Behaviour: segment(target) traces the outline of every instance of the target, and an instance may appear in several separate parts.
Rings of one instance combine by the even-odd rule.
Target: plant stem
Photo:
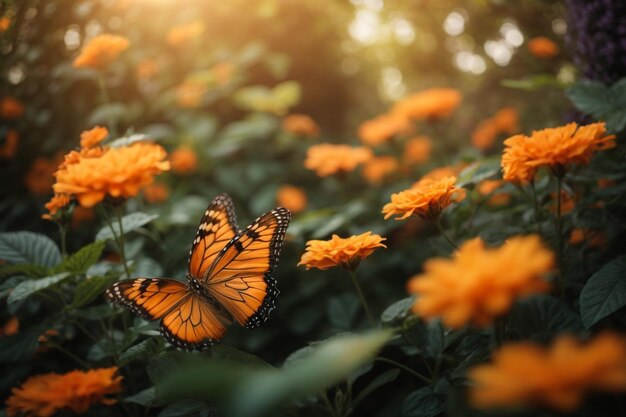
[[[57,344],[52,342],[48,342],[48,346],[59,351],[60,352],[71,358],[76,362],[82,367],[85,369],[89,369],[90,365],[72,353],[61,346]]]
[[[64,223],[57,222],[58,228],[59,226],[61,244],[62,258],[62,259],[66,259],[68,255],[67,248],[67,241],[66,243],[67,235],[67,225]]]
[[[451,239],[445,231],[441,223],[440,217],[438,217],[435,222],[436,225],[439,231],[444,238],[447,242],[454,250],[458,250],[459,248],[457,244]]]
[[[390,359],[383,357],[375,357],[374,359],[375,361],[384,362],[390,364],[399,368],[413,375],[422,381],[430,385],[433,381],[425,376],[410,368],[400,363]]]
[[[539,212],[539,207],[536,189],[534,181],[531,181],[530,184],[531,193],[533,202],[534,216],[535,224],[536,222],[537,231],[540,235],[542,233]]]
[[[563,271],[563,250],[562,227],[562,205],[561,201],[562,185],[562,177],[557,175],[556,177],[557,183],[557,201],[555,225],[555,229],[557,249],[557,254],[559,266],[558,281],[559,281],[560,293],[561,299],[564,299],[565,291],[565,283]]]
[[[122,211],[121,206],[116,207],[117,220],[118,218],[119,228],[120,234],[118,244],[120,250],[120,254],[128,280],[131,276],[127,263],[125,253],[125,249],[124,234],[122,218]]]
[[[349,270],[350,275],[359,297],[362,305],[365,311],[372,326],[375,326],[376,323],[366,301],[360,285],[357,278],[355,271]]]
[[[320,391],[320,395],[322,398],[327,408],[330,415],[334,417],[338,417],[338,414],[333,406],[330,401],[326,392],[326,391],[322,390],[324,391]]]

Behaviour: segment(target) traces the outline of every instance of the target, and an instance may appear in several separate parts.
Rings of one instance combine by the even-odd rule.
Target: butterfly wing
[[[239,234],[221,250],[207,273],[205,287],[209,295],[222,305],[237,322],[243,326],[250,327],[255,327],[265,322],[274,308],[275,299],[279,292],[275,281],[270,275],[277,263],[286,230],[291,217],[289,210],[279,207],[261,216]]]
[[[233,239],[239,231],[236,221],[236,217],[232,200],[227,194],[223,193],[213,199],[210,203],[202,218],[190,252],[188,266],[188,273],[192,276],[198,279],[202,279],[214,261],[216,257],[229,241]]]
[[[171,279],[157,279],[139,278],[117,282],[105,291],[105,297],[111,301],[115,302],[127,308],[136,314],[148,320],[156,320],[161,318],[173,309],[188,296],[190,289],[185,283]]]

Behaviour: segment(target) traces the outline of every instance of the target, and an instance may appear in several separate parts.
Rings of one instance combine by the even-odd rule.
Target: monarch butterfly
[[[291,217],[290,211],[280,206],[264,214],[242,231],[237,225],[233,202],[227,194],[222,193],[211,201],[201,220],[189,254],[187,282],[163,278],[140,278],[127,280],[116,283],[106,290],[105,297],[109,300],[124,306],[143,318],[160,321],[161,332],[168,342],[181,349],[189,350],[206,348],[223,337],[227,325],[234,321],[243,326],[250,328],[263,324],[275,307],[275,299],[279,293],[275,279],[270,276],[278,260],[284,236]]]

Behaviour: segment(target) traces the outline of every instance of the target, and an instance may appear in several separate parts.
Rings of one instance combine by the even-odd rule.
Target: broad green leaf
[[[391,369],[379,375],[362,390],[359,393],[355,399],[354,398],[353,405],[355,406],[363,400],[373,392],[379,388],[393,381],[397,378],[400,373],[400,369]]]
[[[127,215],[122,218],[122,228],[124,234],[137,229],[147,224],[160,216],[153,214],[148,214],[139,212],[137,213],[132,213]],[[105,226],[97,233],[96,238],[97,241],[110,239],[114,238],[113,234],[109,226]],[[120,229],[118,220],[114,220],[113,227],[116,236],[120,236]]]
[[[92,243],[82,248],[64,261],[55,269],[61,272],[69,272],[78,275],[84,275],[89,267],[96,263],[99,259],[102,253],[106,243],[103,239]]]
[[[57,265],[61,260],[61,255],[56,243],[46,236],[41,234],[24,231],[16,232],[0,233],[0,258],[10,263],[17,264],[32,264],[47,267],[51,267]]]
[[[119,355],[118,365],[123,366],[135,360],[140,359],[144,359],[156,353],[158,348],[158,342],[153,338],[149,338],[131,347]]]
[[[134,403],[144,407],[150,407],[155,405],[156,401],[156,391],[155,387],[151,387],[137,393],[124,399],[125,402]]]
[[[547,340],[551,338],[555,333],[564,332],[577,332],[583,330],[582,322],[576,313],[569,309],[564,303],[553,297],[546,295],[537,295],[521,300],[515,304],[510,313],[509,318],[509,324],[511,328],[519,337],[528,339]]]
[[[104,290],[117,281],[117,277],[113,276],[102,276],[104,277],[94,276],[95,277],[86,278],[81,281],[76,288],[73,301],[71,307],[76,308],[82,307],[88,304],[104,293]]]
[[[0,279],[8,278],[14,276],[19,275],[23,275],[32,278],[38,278],[45,277],[48,273],[48,268],[37,265],[31,264],[19,264],[17,265],[4,265],[0,267]]]
[[[442,413],[444,409],[443,405],[431,387],[427,386],[412,392],[405,400],[402,405],[401,414],[404,417],[434,417]]]
[[[71,275],[64,272],[49,277],[25,281],[17,285],[10,294],[7,301],[10,305],[22,300],[37,292],[50,287],[62,281]]]
[[[620,309],[626,305],[626,256],[622,256],[608,263],[589,278],[580,295],[580,311],[583,322],[588,329],[599,321]]]
[[[497,176],[500,172],[501,168],[500,163],[500,157],[490,157],[474,163],[462,170],[457,179],[457,186],[462,187],[466,187],[469,185],[475,185],[486,179]]]
[[[509,88],[518,89],[529,91],[533,91],[547,87],[554,87],[559,89],[563,89],[567,86],[552,74],[539,74],[534,76],[516,80],[512,79],[506,79],[502,81],[502,85]]]
[[[38,347],[39,345],[39,338],[45,331],[49,329],[49,326],[45,324],[41,324],[25,329],[20,329],[20,332],[14,336],[0,337],[0,363],[11,363],[30,359]]]
[[[398,301],[386,308],[381,315],[381,321],[386,324],[393,323],[397,321],[402,320],[407,316],[409,311],[415,302],[414,297],[409,297]]]
[[[577,108],[585,113],[592,115],[595,118],[606,122],[607,130],[611,132],[618,132],[622,130],[626,127],[626,78],[623,78],[612,86],[608,87],[597,81],[587,80],[583,80],[575,84],[567,90],[567,95]]]

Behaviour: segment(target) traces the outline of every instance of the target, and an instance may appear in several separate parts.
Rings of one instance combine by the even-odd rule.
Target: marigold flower
[[[84,413],[93,405],[99,403],[106,405],[116,404],[116,400],[106,396],[121,392],[121,383],[122,377],[116,375],[117,367],[87,370],[86,372],[76,370],[62,375],[53,373],[29,377],[19,388],[12,388],[12,394],[6,401],[6,412],[9,417],[19,414],[23,414],[30,417],[48,417],[63,409],[68,409],[75,413]]]
[[[186,80],[176,88],[176,103],[179,107],[191,109],[199,107],[202,103],[204,96],[208,90],[207,83],[193,80]]]
[[[372,146],[376,146],[386,142],[394,136],[410,132],[412,127],[410,122],[404,117],[394,114],[383,114],[373,119],[363,122],[358,129],[358,136],[363,143]]]
[[[48,203],[45,204],[45,208],[49,211],[47,212],[49,213],[41,215],[43,219],[52,220],[58,211],[60,209],[65,207],[69,205],[70,201],[70,196],[63,194],[55,194]]]
[[[427,162],[430,158],[433,145],[432,141],[429,137],[423,136],[417,136],[407,141],[404,148],[404,159],[405,163],[422,163]]]
[[[16,99],[12,97],[4,97],[0,102],[0,118],[5,119],[16,119],[22,116],[24,112],[24,106],[21,102]]]
[[[24,180],[27,188],[32,195],[45,195],[51,192],[54,181],[54,174],[57,168],[58,164],[57,160],[53,160],[41,157],[38,157],[33,163],[29,169]]]
[[[568,243],[573,246],[577,246],[582,244],[586,242],[586,246],[590,248],[599,247],[601,248],[606,246],[606,236],[603,232],[579,228],[575,228],[571,230],[569,238]]]
[[[527,44],[528,49],[535,57],[543,59],[547,59],[551,58],[555,56],[559,53],[559,47],[555,42],[548,38],[543,36],[541,37],[536,37],[529,40]]]
[[[19,140],[19,135],[17,131],[13,129],[7,131],[5,136],[4,141],[0,147],[0,158],[12,158],[17,152]]]
[[[0,18],[0,32],[4,32],[8,30],[10,26],[11,22],[10,18],[9,18],[5,16],[5,17]]]
[[[435,168],[427,173],[421,177],[420,181],[416,182],[413,186],[417,186],[421,181],[426,179],[435,180],[439,180],[448,177],[455,177],[461,172],[462,168],[459,166],[455,167],[451,166],[445,166],[443,167]]]
[[[74,68],[89,68],[100,69],[106,67],[116,59],[120,53],[127,49],[130,44],[128,39],[122,36],[109,34],[104,34],[95,37],[84,46],[78,56],[73,62]]]
[[[337,173],[353,171],[358,165],[362,164],[371,159],[373,155],[370,149],[363,147],[352,147],[348,145],[320,144],[309,147],[307,151],[307,156],[304,165],[307,168],[315,171],[317,175],[322,177],[331,175]]]
[[[157,74],[159,70],[159,64],[157,60],[153,59],[144,59],[137,64],[136,71],[137,76],[139,79],[146,80],[153,78]]]
[[[402,220],[414,215],[416,215],[425,220],[436,220],[444,209],[450,205],[457,194],[463,193],[462,189],[455,187],[456,177],[447,177],[440,180],[423,179],[412,188],[401,192],[392,194],[391,201],[384,206],[382,212],[387,220],[390,216],[398,215],[395,220]]]
[[[501,192],[497,193],[495,191],[502,187],[506,182],[502,180],[484,180],[478,184],[477,189],[479,194],[483,196],[490,196],[486,204],[490,206],[495,206],[506,205],[510,202],[511,198],[509,194],[505,192]]]
[[[160,182],[156,182],[149,185],[144,188],[143,193],[144,197],[148,203],[155,204],[161,203],[165,201],[169,198],[170,192],[169,187],[165,184]]]
[[[306,208],[308,203],[306,194],[301,188],[289,185],[284,185],[279,188],[276,195],[276,198],[278,205],[286,208],[295,214],[304,211]]]
[[[56,173],[57,180],[53,187],[55,193],[76,196],[80,205],[87,207],[91,207],[104,199],[108,195],[114,198],[129,198],[138,194],[139,190],[152,182],[155,175],[170,169],[170,163],[164,160],[167,155],[166,151],[159,145],[143,142],[139,142],[127,147],[112,148],[103,153],[100,157],[92,158],[80,158],[77,162],[65,166]]]
[[[360,235],[353,236],[346,238],[341,238],[334,234],[331,239],[326,241],[318,240],[312,240],[307,242],[306,250],[298,264],[306,266],[307,270],[311,268],[317,268],[323,270],[337,266],[350,270],[355,270],[361,260],[372,254],[375,249],[381,247],[386,248],[382,241],[387,240],[378,235],[367,232]]]
[[[201,21],[197,20],[185,24],[179,25],[173,27],[167,32],[166,39],[168,44],[174,47],[180,46],[183,44],[188,42],[193,39],[198,37],[203,34],[204,30],[204,25]]]
[[[572,412],[580,406],[586,394],[590,392],[626,392],[626,342],[623,337],[610,333],[603,333],[584,343],[569,335],[559,336],[548,348],[529,342],[508,343],[494,353],[492,364],[481,365],[469,370],[468,377],[475,382],[470,391],[470,402],[478,408],[534,406],[547,406],[563,412]]]
[[[576,197],[568,192],[563,190],[561,193],[561,205],[560,209],[562,215],[571,212],[575,208],[576,204]],[[556,213],[557,211],[557,197],[556,193],[550,193],[550,196],[553,202],[549,207],[551,212]]]
[[[80,136],[80,146],[85,149],[93,148],[99,145],[109,134],[108,129],[104,127],[96,126],[90,130],[82,132]]]
[[[548,292],[549,286],[543,276],[554,268],[554,254],[543,246],[539,235],[513,237],[499,248],[486,248],[484,243],[479,237],[466,242],[454,254],[452,259],[438,258],[425,261],[423,273],[412,278],[408,285],[409,292],[419,294],[413,310],[419,316],[430,319],[440,316],[447,327],[459,329],[468,323],[483,327],[491,324],[494,319],[507,312],[516,299],[530,294]]]
[[[519,130],[519,116],[518,111],[514,108],[510,107],[506,107],[499,110],[492,118],[499,131],[504,133],[513,134],[517,133]]]
[[[190,174],[196,171],[198,163],[198,159],[197,155],[194,150],[190,146],[182,145],[175,149],[170,155],[170,160],[172,171],[178,174],[187,175],[185,174]]]
[[[434,120],[449,117],[458,106],[462,99],[461,93],[457,90],[449,88],[434,88],[415,93],[401,100],[393,106],[391,113],[408,119],[419,120]]]
[[[283,119],[282,126],[283,130],[289,133],[296,135],[311,137],[315,137],[319,135],[319,128],[317,124],[310,116],[302,114],[290,114]]]
[[[7,321],[5,324],[0,327],[0,337],[10,336],[15,335],[19,332],[19,319],[15,316],[11,316]]]
[[[505,133],[511,134],[515,133],[519,130],[518,121],[518,112],[513,108],[504,108],[500,110],[493,116],[481,122],[472,133],[471,139],[472,145],[481,150],[486,150],[490,148],[494,145],[496,139],[500,134]]]
[[[388,176],[398,171],[399,167],[399,162],[394,156],[378,156],[372,158],[364,164],[362,172],[363,177],[371,184],[378,185]]]
[[[502,160],[503,178],[508,181],[523,183],[529,183],[534,177],[537,169],[543,166],[548,167],[556,176],[561,176],[570,164],[589,164],[593,151],[609,149],[615,146],[615,135],[606,135],[605,123],[596,123],[579,127],[575,122],[561,127],[551,128],[533,132],[531,136],[517,135],[505,140],[505,148]]]

